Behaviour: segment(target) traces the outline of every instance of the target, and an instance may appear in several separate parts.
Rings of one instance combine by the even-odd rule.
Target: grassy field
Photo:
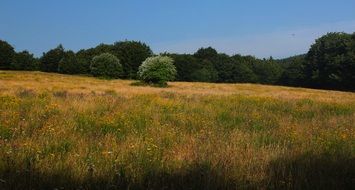
[[[351,189],[355,182],[355,93],[317,90],[249,84],[218,84],[177,82],[169,83],[169,88],[159,88],[136,86],[130,84],[134,81],[120,80],[103,80],[87,77],[72,76],[34,72],[22,72],[0,71],[0,189],[196,189]]]

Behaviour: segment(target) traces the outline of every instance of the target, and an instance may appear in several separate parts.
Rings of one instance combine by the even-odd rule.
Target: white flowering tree
[[[139,79],[147,83],[150,83],[162,85],[166,85],[168,81],[170,81],[174,80],[177,72],[174,63],[173,59],[167,56],[156,56],[154,57],[150,57],[145,60],[139,68],[138,73],[138,75]]]

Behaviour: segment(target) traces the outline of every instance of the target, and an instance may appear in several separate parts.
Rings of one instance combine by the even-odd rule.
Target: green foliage
[[[305,78],[304,71],[305,59],[304,61],[305,55],[299,55],[301,56],[297,56],[291,57],[287,59],[281,60],[281,65],[283,68],[283,72],[280,78],[279,83],[284,85],[295,86],[301,86],[305,85]]]
[[[152,55],[152,51],[149,46],[141,42],[133,41],[125,41],[121,42],[117,42],[113,45],[111,49],[111,53],[119,58],[123,66],[123,70],[124,72],[123,74],[124,78],[137,78],[137,75],[138,69],[142,62]]]
[[[59,73],[70,74],[84,74],[88,71],[86,71],[87,64],[88,63],[83,60],[79,59],[73,51],[66,51],[58,66],[58,71]]]
[[[217,79],[216,82],[232,82],[231,79],[231,78],[233,74],[232,67],[234,64],[232,63],[232,59],[229,55],[223,54],[218,54],[217,56],[213,56],[215,57],[209,61],[212,61],[214,69],[216,70],[217,74],[218,75],[216,79]]]
[[[280,77],[282,73],[282,69],[279,64],[278,64],[274,61],[270,59],[268,60],[258,61],[253,63],[253,69],[255,73],[257,76],[257,82],[263,84],[276,84],[279,80]]]
[[[138,75],[141,80],[148,83],[162,84],[164,85],[169,81],[171,81],[175,79],[176,73],[176,68],[173,63],[174,61],[170,57],[166,56],[154,56],[156,57],[151,57],[146,59],[139,68]]]
[[[60,45],[54,49],[51,50],[46,53],[44,53],[40,60],[41,64],[41,71],[50,72],[58,72],[58,67],[59,63],[63,57],[64,57],[65,53],[64,49],[62,45]]]
[[[218,75],[218,74],[215,68],[214,67],[212,62],[208,60],[203,60],[201,65],[199,66],[201,67],[194,71],[193,71],[191,76],[193,81],[208,82],[213,82],[217,81]]]
[[[193,72],[193,71],[197,70],[200,66],[199,62],[197,58],[191,55],[185,54],[180,55],[178,54],[167,54],[165,55],[170,57],[174,60],[174,64],[176,67],[177,72],[176,79],[178,81],[194,81],[194,77],[192,76]]]
[[[257,79],[257,77],[253,70],[250,67],[250,66],[245,63],[237,63],[232,65],[232,75],[230,79],[230,82],[247,83],[252,83],[256,81]]]
[[[14,56],[13,62],[11,64],[11,69],[18,70],[31,70],[29,71],[38,70],[39,68],[39,63],[37,59],[35,58],[34,58],[33,54],[32,54],[27,51],[21,51],[23,52],[16,53]]]
[[[15,54],[14,48],[8,43],[6,41],[0,40],[0,69],[10,69],[11,64],[14,56]]]
[[[122,70],[123,72],[122,66],[120,63],[119,59],[115,56],[109,53],[104,53],[102,54],[94,57],[90,66],[91,72],[94,76],[97,76],[107,78],[120,78],[122,75]]]
[[[344,87],[354,90],[355,88],[354,82],[355,80],[355,31],[351,36],[351,43],[350,41],[347,45],[347,55],[348,55],[346,59],[347,61],[344,63],[343,68],[343,73],[342,71],[343,77],[343,83]]]
[[[101,44],[96,47],[85,50],[84,49],[77,52],[77,57],[84,63],[90,63],[93,58],[98,55],[105,53],[109,53],[116,56],[120,61],[123,67],[123,72],[121,77],[126,78],[137,78],[137,74],[138,68],[142,62],[153,54],[149,46],[141,42],[133,41],[124,41],[120,42],[116,42],[114,45],[108,44]],[[87,68],[87,72],[91,72],[88,65]]]
[[[207,47],[209,48],[201,48],[193,55],[196,57],[200,59],[205,59],[210,60],[216,57],[217,55],[218,57],[218,52],[214,49],[211,47]]]
[[[227,61],[222,65],[219,66],[223,68],[218,69],[219,73],[219,78],[220,82],[229,82],[236,83],[234,82],[243,83],[252,83],[257,82],[257,76],[254,72],[253,70],[252,63],[256,61],[256,58],[248,56],[234,55]]]
[[[350,90],[355,90],[355,33],[351,34],[341,33],[329,33],[316,40],[307,54],[276,60],[271,57],[268,59],[261,59],[251,56],[243,56],[238,54],[231,56],[218,52],[211,47],[201,48],[194,54],[171,54],[165,53],[164,55],[172,58],[176,67],[176,81],[183,81],[209,82],[230,83],[250,83],[271,84],[331,89]],[[112,44],[101,44],[93,48],[80,50],[76,54],[71,51],[65,52],[61,45],[43,54],[39,62],[33,55],[26,51],[16,53],[13,47],[6,42],[0,40],[0,69],[29,70],[39,70],[49,72],[57,72],[69,74],[91,74],[102,77],[136,79],[138,76],[138,69],[142,62],[153,55],[153,53],[149,46],[139,41],[123,41]],[[122,65],[118,70],[109,71],[111,67],[90,67],[93,58],[105,53],[109,53],[117,57]],[[156,83],[161,79],[154,79]]]
[[[200,48],[194,55],[199,61],[199,68],[196,70],[192,72],[192,75],[193,81],[210,82],[216,82],[218,79],[218,73],[215,67],[215,66],[219,61],[219,55],[217,51],[211,47],[206,47],[208,48]]]
[[[328,33],[328,34],[316,40],[315,44],[312,45],[306,57],[307,64],[306,65],[306,76],[311,86],[319,87],[324,88],[354,88],[355,74],[354,43],[354,34],[338,33]]]
[[[81,60],[86,63],[90,63],[95,56],[100,55],[104,53],[111,53],[112,47],[112,45],[102,44],[100,44],[94,48],[87,49],[83,49],[77,52],[76,55],[79,60]],[[90,65],[87,65],[87,72],[90,73]]]

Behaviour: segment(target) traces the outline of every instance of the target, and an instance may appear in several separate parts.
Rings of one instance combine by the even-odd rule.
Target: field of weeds
[[[159,88],[130,85],[135,81],[121,80],[101,80],[95,78],[33,72],[0,71],[0,189],[252,189],[351,189],[355,179],[355,93],[248,84],[218,84],[177,82],[169,83],[169,88]]]

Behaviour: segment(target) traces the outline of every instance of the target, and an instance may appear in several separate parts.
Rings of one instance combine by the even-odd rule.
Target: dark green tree
[[[294,86],[302,86],[306,85],[305,82],[304,68],[305,62],[305,55],[300,55],[296,56],[290,57],[289,58],[281,60],[279,60],[279,64],[282,68],[282,74],[279,81],[279,84],[283,85]]]
[[[107,44],[101,44],[93,48],[87,49],[83,49],[77,52],[77,58],[86,62],[90,62],[96,56],[105,53],[110,53],[116,56],[120,61],[123,66],[124,71],[122,77],[125,78],[136,78],[137,74],[138,68],[145,59],[149,57],[153,54],[149,46],[141,42],[133,41],[124,41],[120,42],[117,42],[113,45]]]
[[[257,83],[264,84],[277,84],[282,74],[282,69],[280,65],[276,62],[275,61],[270,59],[269,60],[263,59],[265,60],[256,60],[253,64],[253,72],[256,74],[257,78]]]
[[[351,36],[351,42],[348,42],[347,47],[347,57],[344,64],[342,68],[343,80],[343,84],[344,88],[354,90],[355,88],[355,31]]]
[[[305,74],[311,86],[315,87],[326,88],[355,88],[354,82],[355,69],[355,63],[353,58],[354,50],[352,47],[353,40],[353,36],[349,34],[343,33],[329,33],[316,40],[315,44],[312,45],[309,51],[306,56],[306,67]]]
[[[76,55],[77,58],[84,61],[88,63],[90,63],[93,58],[94,57],[101,54],[106,53],[111,53],[112,51],[112,45],[104,44],[100,44],[94,48],[86,49],[82,49],[77,52]],[[90,64],[87,64],[88,68],[90,67]]]
[[[30,70],[28,71],[34,70],[38,70],[39,68],[39,62],[32,54],[27,51],[21,51],[23,52],[16,53],[13,59],[13,61],[11,65],[11,69],[18,70]]]
[[[111,50],[111,53],[117,57],[120,61],[123,67],[124,72],[123,75],[124,78],[137,78],[137,72],[139,67],[142,63],[145,60],[153,54],[152,51],[149,46],[148,47],[145,43],[134,41],[124,41],[120,42],[116,42],[113,46]]]
[[[13,58],[15,54],[14,48],[8,43],[6,41],[0,40],[0,69],[10,69]]]
[[[228,56],[223,54],[219,54],[215,66],[218,72],[218,82],[231,83],[239,82],[243,82],[243,83],[247,82],[251,83],[256,81],[256,76],[251,68],[252,68],[252,65],[248,63],[254,62],[255,58],[251,59],[254,61],[248,61],[249,57],[239,55],[235,55],[231,57]]]
[[[234,82],[241,83],[253,83],[257,82],[257,77],[253,70],[252,69],[252,64],[256,59],[253,57],[245,57],[238,55],[236,55],[231,58],[231,60],[232,62],[230,70],[231,74],[228,78],[228,82],[231,82],[236,83]]]
[[[64,57],[65,53],[64,49],[62,45],[60,45],[54,49],[51,50],[46,53],[44,53],[40,60],[41,64],[41,71],[50,72],[58,72],[58,67],[59,63],[63,57]]]
[[[218,56],[218,52],[213,48],[212,47],[209,47],[205,48],[201,48],[193,55],[196,57],[200,59],[206,59],[211,61],[213,59]]]
[[[212,62],[208,60],[203,60],[199,65],[199,69],[196,70],[192,72],[191,77],[192,77],[192,81],[205,82],[216,82],[218,78],[218,73],[214,66]]]
[[[119,78],[122,76],[123,70],[122,66],[120,63],[119,59],[115,56],[109,53],[103,53],[103,54],[96,56],[93,59],[90,67],[92,75],[95,76],[107,78]]]
[[[195,76],[194,78],[193,73],[201,67],[198,59],[195,57],[191,55],[185,54],[165,54],[168,56],[174,59],[174,64],[176,67],[177,73],[176,80],[179,81],[193,81],[195,80]]]
[[[112,45],[105,44],[101,44],[93,48],[87,49],[83,49],[79,50],[76,54],[76,59],[79,65],[80,64],[82,67],[81,74],[89,74],[91,73],[90,66],[92,59],[96,56],[100,55],[104,53],[110,53],[112,50]]]
[[[198,69],[194,70],[191,75],[193,81],[210,82],[217,82],[218,80],[218,73],[216,67],[218,60],[219,56],[217,51],[211,47],[206,47],[208,48],[201,48],[193,55],[198,59],[199,65]]]
[[[58,71],[59,73],[68,74],[83,74],[87,73],[87,64],[85,64],[86,62],[80,60],[73,51],[66,51],[58,66]]]
[[[222,82],[226,83],[227,82],[231,82],[230,80],[232,73],[232,63],[231,57],[225,54],[219,54],[210,58],[210,59],[213,64],[214,68],[217,72],[217,75],[216,82]]]

